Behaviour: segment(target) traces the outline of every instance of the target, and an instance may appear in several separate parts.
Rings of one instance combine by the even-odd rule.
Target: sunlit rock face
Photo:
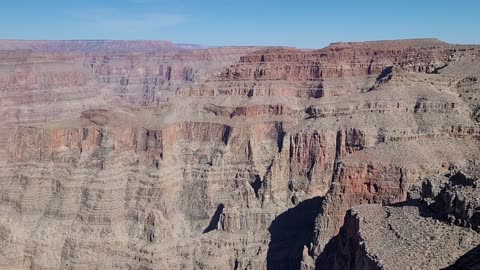
[[[448,44],[432,39],[355,43],[336,43],[319,50],[244,47],[200,48],[161,42],[0,42],[0,246],[0,268],[9,269],[390,269],[436,269],[471,264],[472,253],[479,244],[478,180],[480,127],[478,116],[480,105],[480,47]]]

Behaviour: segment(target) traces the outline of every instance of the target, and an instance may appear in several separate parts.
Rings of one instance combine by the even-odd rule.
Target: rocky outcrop
[[[346,213],[343,225],[338,234],[330,240],[317,260],[317,269],[404,269],[409,267],[415,269],[458,269],[454,267],[472,267],[476,260],[472,258],[480,239],[475,221],[478,196],[474,190],[478,167],[472,162],[466,169],[473,168],[469,173],[462,173],[452,166],[450,177],[442,180],[443,176],[425,178],[419,187],[412,186],[404,202],[384,206],[372,204],[354,207]],[[449,246],[448,250],[444,249],[445,244]]]
[[[453,170],[447,183],[439,184],[429,179],[425,179],[422,186],[422,199],[426,201],[429,206],[441,213],[444,220],[448,220],[449,223],[460,226],[467,227],[480,232],[480,195],[478,185],[478,174],[474,173],[470,175],[463,172]]]
[[[426,216],[424,212],[415,206],[382,207],[381,205],[366,205],[353,208],[346,214],[344,225],[340,231],[340,234],[329,243],[317,262],[317,269],[403,269],[407,268],[416,269],[442,269],[454,264],[457,258],[477,246],[480,240],[478,233],[455,226],[446,224]],[[448,244],[449,248],[445,249],[445,244]]]

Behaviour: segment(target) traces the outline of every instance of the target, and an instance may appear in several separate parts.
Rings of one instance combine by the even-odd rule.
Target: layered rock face
[[[453,168],[478,168],[480,127],[477,117],[480,65],[480,47],[447,44],[433,39],[356,43],[339,43],[317,50],[243,47],[199,49],[171,47],[162,50],[149,43],[116,43],[89,47],[83,43],[52,43],[55,53],[42,43],[29,42],[21,46],[3,41],[5,50],[0,52],[0,268],[10,269],[405,269],[395,263],[396,258],[407,258],[413,268],[436,269],[453,265],[457,259],[478,244],[478,189],[473,177]],[[395,204],[414,199],[446,215],[428,221],[415,206]],[[443,234],[455,249],[445,258],[426,260],[448,250],[433,234]],[[395,238],[397,251],[387,255],[379,245]],[[443,175],[457,175],[464,182],[426,181]],[[408,253],[409,245],[420,246],[415,253]],[[422,227],[416,233],[403,228]],[[397,226],[398,238],[390,228]],[[427,238],[417,238],[423,231]],[[421,252],[431,242],[432,248]],[[378,227],[382,234],[372,233]],[[461,238],[464,244],[454,243]]]
[[[371,90],[377,85],[390,79],[394,67],[396,71],[405,71],[429,73],[435,73],[456,57],[455,49],[437,49],[446,44],[435,40],[420,40],[416,41],[406,41],[382,43],[343,43],[333,44],[323,49],[311,51],[301,51],[293,49],[277,48],[260,50],[254,53],[242,57],[237,65],[228,68],[220,74],[211,78],[207,84],[202,87],[190,89],[186,89],[185,94],[189,95],[204,96],[227,95],[315,97],[348,95]],[[348,76],[348,80],[343,79]]]

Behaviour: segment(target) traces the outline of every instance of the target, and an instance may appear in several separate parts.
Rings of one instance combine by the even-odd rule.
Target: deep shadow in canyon
[[[452,265],[446,268],[442,269],[443,270],[468,270],[466,269],[473,270],[477,269],[476,270],[480,269],[480,245],[479,245],[468,252],[462,256]]]
[[[271,235],[271,239],[267,254],[267,270],[280,270],[282,269],[296,270],[300,268],[304,246],[309,246],[313,238],[314,226],[315,220],[321,209],[322,197],[316,197],[304,201],[278,216],[272,223],[269,229]]]

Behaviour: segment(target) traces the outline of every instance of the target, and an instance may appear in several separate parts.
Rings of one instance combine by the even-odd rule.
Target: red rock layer
[[[267,49],[255,52],[241,58],[238,64],[226,69],[220,75],[212,77],[206,85],[184,90],[180,94],[191,96],[239,95],[250,96],[276,96],[321,97],[327,95],[337,95],[334,89],[326,91],[325,86],[329,79],[337,78],[369,76],[377,77],[388,67],[392,67],[396,70],[404,72],[434,72],[445,65],[451,59],[455,57],[455,51],[444,43],[431,40],[422,40],[412,41],[403,41],[366,44],[359,45],[354,43],[334,44],[323,49],[311,51],[306,51],[284,48]],[[417,44],[417,46],[410,46],[410,44]]]

